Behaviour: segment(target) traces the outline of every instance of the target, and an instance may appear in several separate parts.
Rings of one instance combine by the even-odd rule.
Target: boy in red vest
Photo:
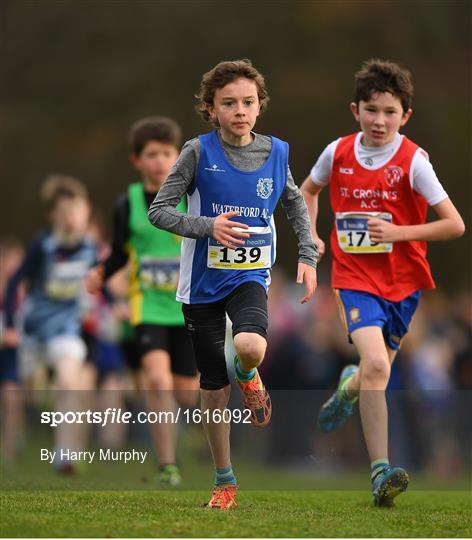
[[[322,254],[325,244],[318,237],[316,226],[319,192],[329,184],[331,204],[335,218],[335,225],[331,234],[332,266],[332,283],[347,332],[360,357],[359,366],[346,366],[341,374],[338,389],[320,410],[318,422],[322,432],[330,432],[340,427],[353,412],[353,407],[358,399],[364,435],[371,462],[373,499],[374,506],[392,506],[394,498],[406,489],[409,479],[405,469],[390,466],[388,458],[388,417],[385,393],[392,363],[418,304],[421,290],[435,288],[426,256],[426,242],[458,238],[465,232],[463,220],[441,185],[429,161],[427,153],[398,131],[410,118],[413,89],[410,73],[392,62],[370,59],[355,76],[355,100],[350,106],[355,119],[360,125],[361,131],[338,139],[326,147],[303,184],[302,191],[311,217],[313,238]],[[439,219],[425,223],[428,205],[432,207]]]

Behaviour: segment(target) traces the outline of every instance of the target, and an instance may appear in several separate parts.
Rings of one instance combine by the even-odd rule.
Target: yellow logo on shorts
[[[359,308],[352,308],[350,311],[350,319],[352,323],[355,323],[360,321],[360,312]]]

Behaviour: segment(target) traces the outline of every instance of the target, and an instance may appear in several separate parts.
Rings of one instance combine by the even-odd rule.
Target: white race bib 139
[[[236,230],[249,233],[250,237],[245,239],[245,246],[239,246],[232,250],[224,246],[214,239],[209,237],[208,244],[208,251],[207,264],[208,268],[221,269],[245,269],[260,269],[271,268],[272,234],[270,227],[250,227],[247,229],[234,229]]]

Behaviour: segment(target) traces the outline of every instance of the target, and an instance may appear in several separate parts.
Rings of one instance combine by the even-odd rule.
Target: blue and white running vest
[[[75,249],[67,250],[58,245],[56,237],[51,233],[44,233],[37,238],[41,255],[36,267],[28,271],[29,287],[24,309],[24,330],[26,334],[41,342],[46,342],[57,336],[66,335],[80,335],[80,299],[83,292],[83,281],[90,267],[97,263],[97,255],[95,243],[87,237]]]
[[[286,186],[288,166],[288,144],[272,136],[271,152],[261,168],[251,171],[241,170],[232,165],[226,157],[220,143],[217,131],[199,136],[200,146],[200,158],[194,182],[188,194],[188,215],[215,217],[225,212],[236,211],[240,214],[231,220],[246,224],[250,227],[251,235],[242,246],[230,251],[212,238],[196,239],[183,238],[177,300],[187,304],[215,302],[226,297],[243,282],[256,281],[267,289],[270,283],[270,270],[276,259],[276,232],[273,214],[277,204]]]

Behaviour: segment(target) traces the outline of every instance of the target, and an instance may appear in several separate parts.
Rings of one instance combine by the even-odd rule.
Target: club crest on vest
[[[273,187],[273,179],[271,178],[259,178],[257,185],[257,194],[260,198],[264,199],[268,199],[273,192],[274,188]]]
[[[386,181],[389,186],[393,188],[399,184],[404,175],[404,172],[402,168],[398,166],[390,166],[385,168],[384,172]]]

